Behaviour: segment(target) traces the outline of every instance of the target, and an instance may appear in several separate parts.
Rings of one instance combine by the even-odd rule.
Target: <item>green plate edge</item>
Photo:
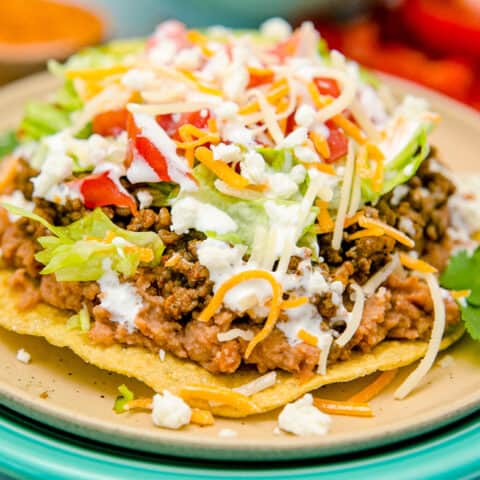
[[[370,454],[345,456],[328,459],[270,464],[227,463],[202,463],[144,454],[110,447],[84,440],[46,428],[7,409],[0,408],[0,472],[18,479],[81,480],[100,479],[104,480],[140,478],[144,480],[182,480],[234,478],[293,480],[303,480],[333,478],[340,480],[356,478],[381,479],[388,477],[398,479],[467,479],[480,478],[480,414],[476,414],[436,433],[419,438],[416,443],[409,442],[386,449],[374,451]]]

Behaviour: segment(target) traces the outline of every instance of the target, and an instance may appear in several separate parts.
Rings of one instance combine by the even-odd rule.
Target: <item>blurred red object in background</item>
[[[370,17],[344,25],[337,25],[320,20],[315,23],[331,48],[336,48],[363,65],[420,83],[480,109],[480,2],[473,0],[406,0],[394,9],[381,8],[373,11]]]

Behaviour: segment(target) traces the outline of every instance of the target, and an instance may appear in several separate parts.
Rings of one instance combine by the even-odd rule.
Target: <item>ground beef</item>
[[[208,323],[200,322],[198,316],[212,298],[213,283],[209,279],[209,271],[198,262],[196,249],[199,241],[206,237],[197,231],[183,236],[170,231],[171,218],[168,208],[148,208],[131,215],[129,209],[104,207],[103,212],[121,227],[133,231],[155,231],[166,245],[161,264],[152,268],[140,268],[129,281],[135,286],[145,305],[136,320],[137,331],[130,332],[123,326],[110,320],[110,313],[100,306],[99,288],[96,282],[57,282],[52,275],[39,277],[40,266],[33,257],[39,248],[36,238],[47,233],[44,227],[23,218],[11,224],[3,211],[0,215],[0,245],[5,263],[16,271],[11,278],[12,286],[24,290],[20,307],[27,308],[42,300],[58,308],[76,312],[86,304],[93,320],[89,336],[92,342],[101,345],[121,344],[142,346],[153,351],[164,349],[181,358],[189,358],[213,373],[232,373],[244,363],[253,365],[261,372],[279,368],[307,378],[315,370],[320,353],[318,348],[304,343],[291,345],[280,330],[276,329],[255,348],[248,360],[243,360],[247,342],[239,338],[226,342],[219,342],[217,335],[237,326],[258,333],[264,320],[237,314],[222,307]],[[384,339],[429,339],[433,321],[432,303],[427,285],[420,278],[392,275],[378,293],[367,299],[361,324],[351,341],[343,348],[333,345],[328,363],[350,358],[352,351],[368,352]],[[382,220],[397,228],[412,226],[417,250],[428,261],[441,268],[450,254],[450,241],[446,232],[449,220],[447,201],[455,187],[440,173],[430,171],[428,160],[408,184],[409,190],[398,206],[391,206],[391,194],[382,197],[375,207],[365,207],[365,215]],[[332,234],[319,235],[319,254],[325,260],[321,267],[331,278],[347,285],[353,281],[362,284],[390,260],[396,245],[394,240],[386,236],[361,238],[350,242],[349,236],[360,228],[356,224],[345,230],[341,250],[331,249]],[[61,206],[35,198],[35,212],[57,225],[66,225],[83,217],[87,211],[79,200],[72,200]],[[312,296],[311,301],[323,318],[325,329],[337,313],[330,293]],[[28,179],[33,173],[26,164],[22,164],[15,186],[22,190],[27,198],[31,198],[31,185]],[[459,321],[459,312],[455,302],[446,299],[448,325]],[[351,310],[350,288],[345,288],[344,305]],[[289,268],[292,273],[299,266],[300,258],[293,258]],[[341,321],[333,324],[340,334],[345,325]]]

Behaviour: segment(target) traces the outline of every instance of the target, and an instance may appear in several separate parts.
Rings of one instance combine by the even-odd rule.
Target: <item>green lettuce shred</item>
[[[121,244],[107,243],[101,241],[110,233],[117,238],[122,239],[130,246],[149,248],[153,250],[153,260],[148,264],[153,266],[158,264],[164,249],[164,245],[159,236],[153,232],[131,232],[117,226],[105,215],[101,209],[97,209],[86,215],[81,219],[65,227],[57,227],[52,225],[42,217],[21,208],[7,204],[2,204],[9,212],[37,221],[47,228],[53,235],[40,237],[38,241],[44,249],[36,254],[35,258],[45,266],[40,273],[45,275],[54,273],[58,281],[94,281],[99,279],[104,273],[103,263],[106,258],[111,260],[111,269],[128,277],[135,273],[140,263],[140,251],[133,249],[125,249]]]
[[[126,411],[125,406],[131,401],[135,399],[134,394],[124,383],[117,388],[120,394],[116,399],[114,404],[114,408],[113,408],[116,413],[123,413]]]
[[[16,134],[13,130],[9,130],[0,134],[0,159],[10,153],[18,146],[19,142]]]
[[[422,162],[428,157],[430,150],[427,138],[428,127],[422,126],[419,131],[409,143],[396,157],[385,164],[384,181],[382,189],[378,192],[374,192],[372,188],[371,181],[367,179],[362,180],[362,201],[367,202],[376,203],[381,196],[391,191],[397,186],[405,183],[415,175]]]
[[[78,329],[82,332],[88,332],[90,329],[90,317],[87,306],[85,304],[80,311],[76,314],[72,315],[67,321],[67,328],[70,330]]]

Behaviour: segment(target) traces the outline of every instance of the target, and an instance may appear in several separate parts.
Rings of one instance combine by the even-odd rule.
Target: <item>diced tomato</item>
[[[105,172],[91,175],[80,180],[80,191],[83,197],[85,206],[91,210],[98,207],[112,205],[122,207],[129,207],[132,213],[137,213],[137,207],[135,201],[129,194],[122,192],[118,186],[109,176],[109,172]]]
[[[295,54],[299,44],[300,38],[298,34],[299,33],[295,33],[287,39],[278,43],[276,46],[271,49],[269,53],[277,56],[282,63],[286,58]]]
[[[324,161],[328,163],[333,163],[347,154],[348,150],[348,140],[344,132],[331,121],[327,121],[326,125],[329,129],[330,132],[327,141],[330,151],[330,157]]]
[[[180,127],[187,124],[191,124],[198,128],[206,128],[210,117],[210,112],[203,116],[201,111],[197,111],[193,112],[189,112],[178,114],[157,115],[156,119],[159,124],[166,132],[170,137],[176,140],[180,140],[178,133]]]
[[[92,129],[94,133],[104,136],[116,136],[126,130],[128,113],[126,109],[122,109],[118,110],[113,110],[97,114],[93,119],[92,124]]]
[[[319,77],[314,78],[314,82],[318,90],[321,95],[327,95],[336,98],[340,95],[340,90],[338,84],[336,80],[329,78]]]
[[[274,78],[274,72],[270,70],[252,69],[249,73],[249,82],[246,88],[252,88],[266,84],[268,84],[272,82]]]
[[[156,173],[162,181],[172,181],[168,173],[168,165],[166,160],[164,156],[155,146],[148,138],[141,136],[136,136],[135,146],[137,151]]]
[[[436,51],[452,54],[480,56],[480,5],[478,1],[456,0],[405,0],[403,7],[404,25],[412,31],[423,44]]]

